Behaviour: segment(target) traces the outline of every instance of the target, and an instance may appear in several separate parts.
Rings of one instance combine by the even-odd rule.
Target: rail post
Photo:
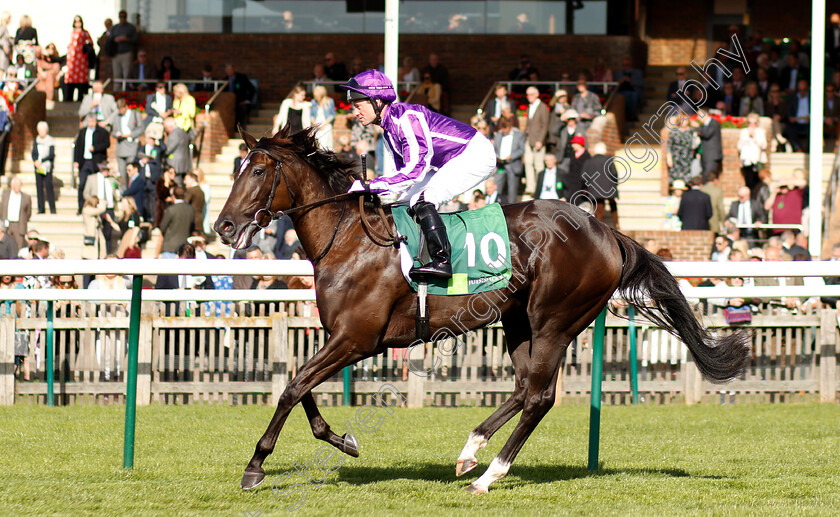
[[[138,360],[138,352],[140,328],[142,280],[142,275],[135,275],[133,279],[129,333],[129,346],[126,391],[126,408],[124,440],[124,468],[129,469],[133,468],[134,456],[135,428]]]
[[[630,365],[632,404],[639,404],[638,379],[637,336],[635,320],[635,311],[632,306],[628,306],[628,329],[630,345],[629,357]]]
[[[598,469],[600,422],[602,377],[603,367],[603,352],[605,328],[605,324],[607,309],[605,306],[595,321],[592,355],[592,380],[590,414],[589,447],[588,471],[594,471]]]
[[[46,368],[47,390],[47,404],[50,408],[55,405],[54,388],[54,301],[48,301],[46,308]]]

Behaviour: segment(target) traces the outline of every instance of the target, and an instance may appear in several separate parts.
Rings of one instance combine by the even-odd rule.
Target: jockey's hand
[[[361,180],[355,180],[348,191],[349,192],[358,192],[371,191],[368,185],[363,183]]]

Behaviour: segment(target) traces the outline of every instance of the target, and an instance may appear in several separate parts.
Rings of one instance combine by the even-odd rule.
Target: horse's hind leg
[[[502,404],[494,413],[471,432],[465,445],[457,460],[456,469],[456,476],[461,476],[475,468],[478,464],[476,456],[477,452],[485,447],[491,438],[501,427],[522,410],[525,398],[528,373],[529,355],[530,326],[526,318],[512,320],[504,317],[503,322],[508,352],[513,364],[515,375],[515,387],[511,397]]]
[[[309,392],[300,400],[303,406],[310,424],[313,434],[317,439],[322,440],[334,446],[339,450],[353,457],[359,457],[358,442],[352,434],[339,436],[331,430],[329,425],[321,415],[311,392]]]

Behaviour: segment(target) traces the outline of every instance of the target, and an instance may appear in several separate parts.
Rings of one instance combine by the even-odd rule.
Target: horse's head
[[[283,152],[276,140],[280,133],[273,138],[262,138],[259,142],[251,135],[240,128],[240,132],[249,151],[236,172],[230,194],[214,226],[223,243],[231,245],[235,248],[240,249],[250,247],[253,236],[261,229],[270,224],[275,213],[290,208],[295,198],[290,181],[288,153]]]
[[[264,137],[258,141],[251,135],[240,129],[241,134],[249,152],[236,172],[230,194],[214,226],[222,242],[238,249],[250,247],[253,236],[262,228],[266,228],[279,213],[295,206],[301,206],[347,190],[352,180],[361,177],[353,169],[351,164],[338,159],[333,153],[320,150],[313,131],[303,131],[289,136],[285,128],[270,138]]]

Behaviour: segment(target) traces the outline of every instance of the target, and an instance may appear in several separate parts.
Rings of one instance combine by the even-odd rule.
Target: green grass
[[[462,490],[483,471],[507,438],[516,419],[503,428],[479,456],[480,467],[462,478],[454,478],[454,464],[469,431],[490,414],[492,408],[397,410],[372,434],[356,433],[362,447],[360,459],[347,458],[338,471],[327,475],[325,484],[311,485],[298,476],[278,482],[279,490],[307,486],[306,500],[297,515],[542,515],[840,515],[840,406],[808,404],[804,405],[668,406],[605,407],[602,414],[601,470],[592,476],[587,472],[588,406],[554,408],[527,442],[506,478],[493,485],[489,494],[477,498]],[[321,444],[312,437],[301,409],[295,409],[265,465],[268,478],[260,488],[244,494],[238,487],[241,474],[274,409],[270,407],[159,406],[138,408],[135,469],[122,470],[123,407],[80,406],[56,408],[16,406],[0,408],[0,516],[13,515],[185,515],[241,515],[262,510],[262,515],[286,515],[296,496],[281,500],[272,494],[271,483],[285,472],[313,460]],[[324,408],[324,415],[340,435],[357,408]]]

